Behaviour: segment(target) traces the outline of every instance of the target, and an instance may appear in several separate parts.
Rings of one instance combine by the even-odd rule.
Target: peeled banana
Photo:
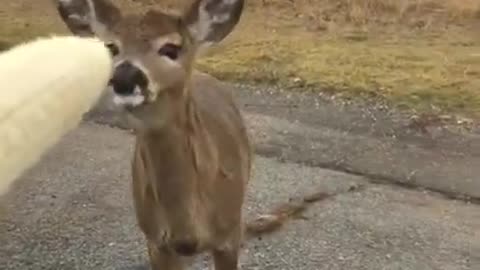
[[[83,114],[92,108],[98,100],[106,87],[112,71],[112,62],[110,54],[102,42],[94,38],[84,38],[73,36],[54,36],[41,38],[21,44],[0,54],[0,195],[6,193],[13,182],[20,177],[23,172],[33,166],[49,148],[53,146],[68,132],[74,128],[80,123]]]

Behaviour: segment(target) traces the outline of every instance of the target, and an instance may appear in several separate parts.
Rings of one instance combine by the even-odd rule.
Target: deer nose
[[[143,89],[147,87],[148,83],[147,77],[145,75],[139,68],[127,61],[126,61],[121,64],[115,68],[113,75],[110,81],[110,83],[113,87],[114,92],[119,95],[132,95],[134,92],[137,86]]]

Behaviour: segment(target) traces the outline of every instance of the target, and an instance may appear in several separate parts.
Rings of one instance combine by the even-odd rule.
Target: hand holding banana
[[[83,114],[89,110],[97,102],[108,83],[110,77],[112,61],[108,51],[101,42],[93,38],[68,37],[44,38],[22,44],[0,54],[0,196],[7,192],[10,185],[26,170],[33,166],[47,150],[54,146],[60,138],[79,124]]]

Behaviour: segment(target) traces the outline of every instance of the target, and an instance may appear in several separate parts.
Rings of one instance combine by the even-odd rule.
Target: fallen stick
[[[58,142],[61,137],[74,128],[80,123],[83,114],[93,107],[106,87],[111,74],[112,66],[111,57],[102,42],[93,38],[84,38],[67,36],[42,38],[22,44],[0,54],[0,196],[6,193],[14,181],[20,177],[23,172],[37,163],[43,154]]]

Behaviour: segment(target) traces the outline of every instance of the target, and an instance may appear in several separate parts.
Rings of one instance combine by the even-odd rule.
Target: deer
[[[233,30],[238,23],[244,10],[244,0],[195,0],[182,14],[174,14],[153,8],[141,13],[124,13],[109,0],[54,0],[59,15],[70,31],[77,36],[95,36],[104,42],[112,55],[114,64],[109,86],[113,91],[113,100],[134,131],[135,143],[131,165],[131,187],[136,218],[139,227],[145,237],[151,270],[183,270],[187,259],[201,253],[210,252],[216,270],[239,270],[239,256],[243,239],[254,237],[277,230],[287,219],[300,213],[311,203],[328,197],[322,192],[284,205],[248,224],[244,224],[242,211],[248,186],[252,173],[253,147],[243,114],[233,98],[232,89],[192,77],[194,60],[200,51],[225,39]]]

